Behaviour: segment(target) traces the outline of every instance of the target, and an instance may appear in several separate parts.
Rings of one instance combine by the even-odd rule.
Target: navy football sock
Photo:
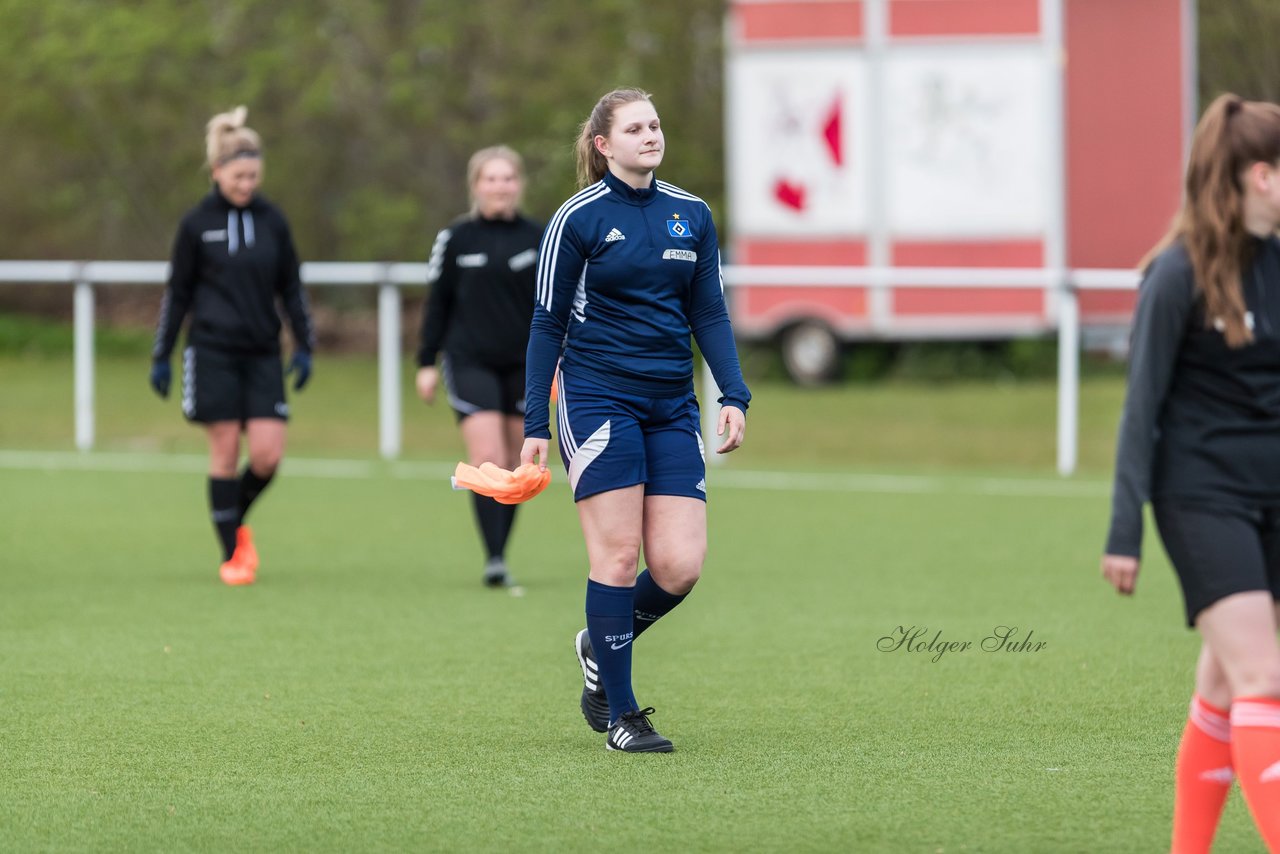
[[[637,638],[660,618],[669,612],[682,602],[688,594],[674,595],[661,588],[653,578],[651,573],[647,568],[637,578],[633,595],[634,633]]]
[[[607,694],[610,710],[610,723],[614,722],[622,713],[639,709],[631,686],[632,643],[634,639],[633,618],[633,588],[604,585],[589,579],[587,583],[586,604],[586,623],[600,675],[600,680]]]

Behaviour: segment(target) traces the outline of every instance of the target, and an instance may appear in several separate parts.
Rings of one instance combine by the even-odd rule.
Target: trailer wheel
[[[785,369],[793,381],[801,385],[811,386],[825,383],[836,377],[839,368],[841,347],[835,333],[825,324],[815,321],[805,321],[788,328],[780,338],[781,353]]]

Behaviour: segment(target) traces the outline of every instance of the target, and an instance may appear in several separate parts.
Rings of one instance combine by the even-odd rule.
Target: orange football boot
[[[252,584],[256,579],[256,571],[258,564],[258,556],[253,542],[251,529],[247,526],[240,526],[237,530],[237,545],[231,559],[221,565],[219,574],[222,581],[228,585],[237,586]]]
[[[219,572],[221,580],[226,584],[234,586],[240,586],[254,583],[257,574],[237,560],[237,554],[230,559],[222,564]]]
[[[238,560],[249,572],[256,573],[259,563],[258,555],[253,540],[252,530],[246,525],[242,525],[237,528],[236,537],[237,543],[233,558]]]

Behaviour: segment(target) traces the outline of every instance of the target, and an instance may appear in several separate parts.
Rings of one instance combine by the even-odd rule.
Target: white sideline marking
[[[863,474],[816,473],[721,470],[712,473],[712,488],[880,494],[960,494],[1023,497],[1074,498],[1094,499],[1110,495],[1109,483],[1097,480],[1071,480]],[[0,469],[50,471],[68,470],[81,471],[137,472],[197,474],[207,471],[206,455],[121,452],[26,451],[0,450]],[[387,474],[396,479],[446,481],[455,469],[451,463],[402,461],[392,462],[361,460],[287,457],[282,466],[286,476],[328,479],[365,479]],[[563,485],[564,478],[555,478],[552,486]]]
[[[958,493],[1003,496],[1054,497],[1096,497],[1109,495],[1108,484],[1096,481],[1062,481],[1047,479],[984,478],[957,476],[873,475],[746,471],[716,471],[713,475],[713,487],[766,490],[917,494]]]
[[[207,471],[208,461],[205,455],[177,454],[157,454],[126,452],[56,452],[0,451],[0,469],[57,471],[61,470],[170,473],[202,473]],[[327,478],[368,478],[377,471],[373,463],[359,460],[297,459],[289,458],[286,463],[289,473],[295,476]]]

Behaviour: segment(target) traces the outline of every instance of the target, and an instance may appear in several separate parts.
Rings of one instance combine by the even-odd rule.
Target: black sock
[[[250,507],[256,499],[269,484],[274,476],[274,471],[263,477],[255,473],[247,463],[240,477],[238,493],[239,521],[241,525]]]
[[[236,548],[236,531],[239,524],[238,496],[240,487],[238,479],[209,477],[209,501],[212,520],[224,554],[223,561],[230,560]]]
[[[634,618],[634,630],[636,638],[660,618],[673,609],[685,599],[688,594],[675,595],[663,590],[654,580],[649,570],[645,569],[637,578],[633,596]]]
[[[473,493],[473,506],[488,558],[499,558],[503,557],[508,536],[512,527],[515,514],[515,505],[504,505],[489,497]]]
[[[517,508],[517,505],[510,505],[498,503],[498,507],[502,515],[502,522],[500,530],[500,554],[505,554],[505,549],[513,526]]]

